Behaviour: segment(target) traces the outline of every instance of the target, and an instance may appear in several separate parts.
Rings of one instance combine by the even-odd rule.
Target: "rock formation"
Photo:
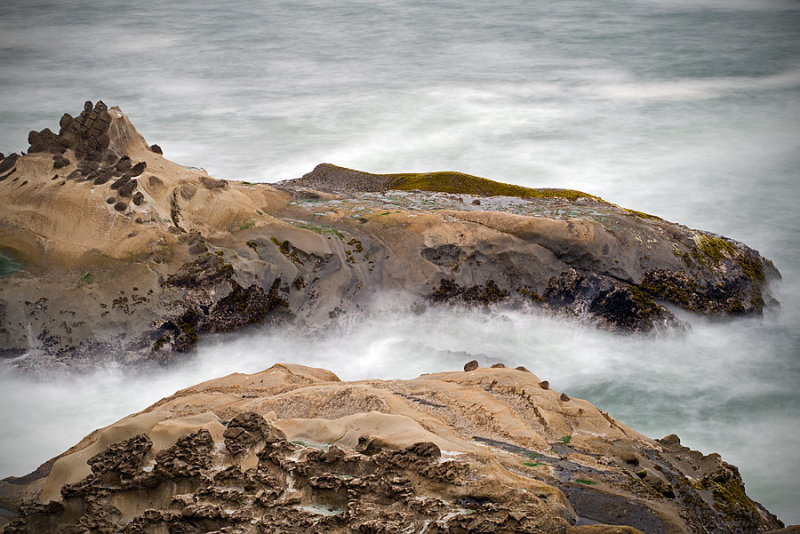
[[[400,294],[408,305],[503,305],[536,308],[617,331],[646,331],[680,323],[663,303],[704,314],[725,315],[759,313],[769,304],[768,281],[779,275],[770,262],[742,243],[616,206],[591,195],[572,190],[523,188],[454,172],[374,175],[323,163],[302,178],[272,185],[214,179],[201,169],[180,166],[164,158],[158,145],[148,145],[121,110],[87,102],[79,116],[63,115],[58,135],[47,129],[29,134],[29,153],[0,159],[0,253],[17,267],[0,281],[0,355],[30,354],[24,365],[46,365],[54,359],[74,365],[108,356],[120,360],[167,359],[176,352],[190,350],[202,333],[232,330],[263,322],[319,327],[369,307],[378,292]]]
[[[682,446],[675,435],[652,441],[588,403],[541,386],[544,382],[528,371],[497,367],[424,375],[414,380],[341,382],[332,372],[282,363],[253,375],[235,374],[182,390],[142,411],[94,433],[29,476],[0,482],[1,503],[19,514],[4,529],[5,534],[64,532],[118,533],[181,532],[280,533],[284,532],[565,533],[745,533],[766,532],[784,525],[746,495],[738,470],[714,454],[706,456]]]

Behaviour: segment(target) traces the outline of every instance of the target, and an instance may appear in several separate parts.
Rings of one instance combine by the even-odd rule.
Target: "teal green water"
[[[619,204],[744,241],[775,261],[784,279],[774,290],[782,308],[759,319],[710,324],[693,317],[691,332],[643,339],[614,336],[525,316],[391,316],[392,333],[378,317],[341,336],[323,340],[229,338],[203,346],[191,367],[144,382],[112,368],[77,382],[30,383],[8,374],[0,378],[4,396],[34,390],[51,404],[0,412],[0,426],[15,430],[0,436],[0,474],[21,474],[73,444],[85,434],[181,387],[228,372],[257,370],[281,359],[329,367],[344,378],[402,376],[462,366],[465,354],[523,364],[571,395],[583,396],[653,438],[676,432],[691,447],[718,452],[741,469],[748,492],[787,522],[800,523],[796,450],[800,435],[800,209],[800,4],[796,0],[472,1],[406,1],[206,2],[5,0],[0,25],[0,152],[24,150],[28,129],[56,128],[62,112],[78,113],[85,99],[102,99],[125,110],[149,142],[161,145],[167,157],[223,177],[268,182],[300,176],[322,161],[375,172],[456,170],[528,186],[572,188],[587,191]],[[53,430],[45,439],[28,425],[34,417]]]
[[[0,278],[3,278],[9,276],[20,269],[21,264],[12,258],[6,255],[0,250]]]

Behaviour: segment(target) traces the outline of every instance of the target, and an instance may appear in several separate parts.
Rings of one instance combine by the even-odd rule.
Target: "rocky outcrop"
[[[5,534],[64,532],[360,532],[520,532],[565,533],[615,532],[680,533],[697,532],[754,533],[783,527],[777,519],[746,495],[738,471],[715,454],[705,455],[682,446],[675,435],[652,441],[586,402],[542,386],[544,382],[528,371],[470,366],[466,372],[427,374],[413,380],[342,382],[331,372],[281,363],[259,374],[230,376],[191,387],[93,434],[27,478],[7,481],[4,505],[13,507],[19,515],[5,527]]]
[[[176,165],[145,141],[120,109],[87,102],[79,117],[62,116],[59,132],[31,132],[28,154],[6,156],[0,162],[0,252],[19,267],[0,281],[0,302],[6,314],[0,333],[0,354],[29,353],[22,365],[45,365],[54,355],[74,366],[110,355],[118,360],[163,359],[191,349],[202,333],[226,331],[263,323],[321,328],[345,314],[368,310],[376,293],[402,293],[409,305],[509,306],[566,316],[612,330],[627,332],[681,326],[665,303],[698,313],[718,315],[757,314],[774,302],[768,292],[768,281],[780,275],[770,262],[742,243],[616,206],[590,194],[572,190],[524,188],[454,172],[378,175],[322,163],[300,179],[269,185],[213,179],[200,169]]]

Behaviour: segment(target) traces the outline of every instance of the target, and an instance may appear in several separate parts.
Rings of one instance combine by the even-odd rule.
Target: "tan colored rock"
[[[629,210],[578,192],[518,188],[483,180],[500,191],[517,191],[522,197],[481,192],[481,205],[463,202],[463,196],[477,193],[454,190],[450,180],[462,180],[465,189],[478,178],[451,172],[440,185],[432,172],[426,191],[403,189],[397,175],[377,175],[321,163],[303,178],[269,185],[215,179],[201,169],[177,165],[152,148],[120,109],[87,102],[79,117],[62,116],[60,134],[35,132],[31,141],[39,151],[0,160],[0,247],[23,266],[17,274],[2,280],[3,329],[0,333],[0,351],[30,351],[45,365],[53,354],[71,353],[70,363],[93,361],[115,352],[127,361],[170,358],[173,353],[190,350],[200,335],[259,322],[319,326],[371,305],[377,293],[391,292],[403,295],[412,310],[425,310],[425,304],[479,306],[528,305],[617,331],[643,331],[681,324],[658,299],[707,314],[759,313],[770,300],[766,282],[778,273],[770,262],[740,243]],[[232,317],[238,290],[251,301],[264,294],[266,303],[254,320]],[[204,247],[219,256],[224,265],[212,265],[198,257],[193,235],[201,236]],[[53,149],[65,166],[57,170],[65,180],[53,180]],[[179,273],[184,274],[182,286],[168,283]],[[229,298],[225,313],[214,307]],[[65,324],[63,316],[81,315]],[[31,309],[43,298],[47,305]],[[389,193],[394,207],[386,209]]]
[[[139,529],[175,529],[213,520],[244,532],[280,531],[289,527],[309,532],[345,532],[394,527],[423,532],[476,531],[503,532],[694,532],[698,531],[755,532],[783,526],[761,506],[745,497],[738,472],[715,455],[705,456],[668,439],[670,449],[617,422],[609,427],[609,416],[580,398],[563,405],[554,391],[542,389],[536,375],[498,367],[427,375],[411,380],[341,382],[332,372],[280,363],[260,373],[231,375],[184,389],[141,412],[93,433],[16,488],[16,497],[6,495],[4,505],[21,505],[22,514],[5,532],[52,532],[76,523],[95,525],[96,532],[135,532]],[[723,484],[746,514],[731,513],[714,499],[714,484]],[[579,517],[613,525],[573,526]],[[21,504],[19,499],[27,495],[42,504]],[[650,473],[643,479],[636,474],[643,466]]]

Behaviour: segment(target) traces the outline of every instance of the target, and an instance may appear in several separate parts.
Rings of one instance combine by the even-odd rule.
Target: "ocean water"
[[[788,523],[800,523],[797,447],[800,436],[800,207],[800,2],[793,0],[498,1],[493,3],[460,1],[171,2],[4,0],[0,26],[0,152],[24,151],[29,129],[56,128],[62,112],[78,113],[87,98],[121,106],[150,143],[158,143],[171,160],[205,168],[215,177],[270,182],[300,176],[322,161],[374,172],[456,170],[527,186],[577,188],[612,202],[743,241],[773,260],[784,276],[774,291],[782,306],[762,316],[721,323],[688,316],[692,330],[645,337],[617,336],[530,314],[430,310],[420,317],[380,304],[370,319],[314,341],[261,332],[206,340],[192,361],[142,377],[111,366],[83,376],[18,377],[7,365],[0,368],[0,476],[24,474],[94,430],[190,384],[230,372],[255,372],[281,360],[327,367],[343,378],[407,378],[423,372],[457,369],[468,359],[524,365],[562,392],[587,399],[652,438],[676,432],[687,446],[721,455],[740,468],[749,494]]]

